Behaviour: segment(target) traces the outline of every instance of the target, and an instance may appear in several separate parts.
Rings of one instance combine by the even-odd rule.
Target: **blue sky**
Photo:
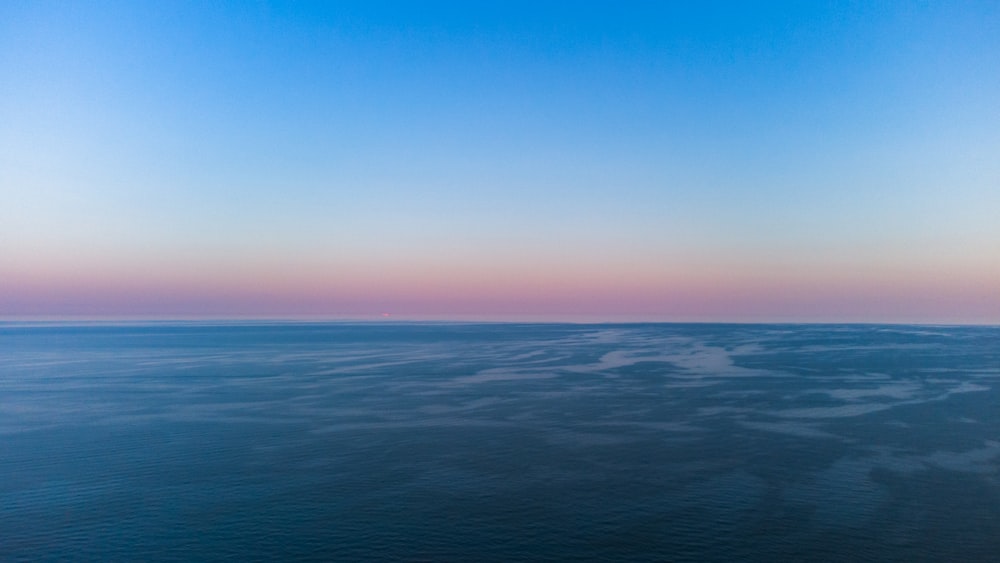
[[[705,3],[670,7],[655,3],[384,3],[7,2],[0,10],[0,172],[0,275],[6,279],[0,314],[185,315],[364,315],[388,309],[415,316],[523,314],[633,316],[658,319],[1000,321],[1000,137],[1000,7],[995,3]]]

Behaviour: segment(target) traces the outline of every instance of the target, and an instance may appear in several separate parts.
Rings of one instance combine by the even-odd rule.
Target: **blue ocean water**
[[[0,323],[0,560],[151,561],[275,560],[546,561],[997,560],[1000,539],[1000,327],[651,324],[638,325],[253,323],[54,324]]]

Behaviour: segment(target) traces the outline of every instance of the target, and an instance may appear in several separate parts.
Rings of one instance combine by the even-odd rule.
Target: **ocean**
[[[328,323],[6,323],[0,323],[0,561],[197,561],[300,560],[333,561],[982,561],[1000,558],[1000,327],[861,325]]]

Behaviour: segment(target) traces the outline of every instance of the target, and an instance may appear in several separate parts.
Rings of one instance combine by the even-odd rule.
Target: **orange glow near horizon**
[[[464,269],[393,268],[371,264],[337,271],[327,268],[244,266],[234,274],[232,266],[216,268],[111,269],[20,272],[5,272],[1,305],[6,317],[41,315],[148,316],[312,316],[379,315],[386,311],[397,317],[557,317],[577,315],[612,319],[624,316],[654,320],[772,321],[779,320],[874,322],[883,319],[916,322],[996,323],[1000,316],[999,280],[955,274],[932,276],[890,271],[840,272],[793,270],[767,272],[702,266],[659,271],[647,267],[635,273],[623,268],[577,263],[559,269],[501,268],[496,265],[464,265]]]

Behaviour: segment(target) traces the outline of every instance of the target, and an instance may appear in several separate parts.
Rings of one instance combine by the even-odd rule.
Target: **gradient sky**
[[[0,2],[0,317],[56,316],[377,317],[384,312],[405,318],[549,318],[738,321],[1000,322],[1000,2],[552,2],[499,2],[485,7],[466,2]]]

